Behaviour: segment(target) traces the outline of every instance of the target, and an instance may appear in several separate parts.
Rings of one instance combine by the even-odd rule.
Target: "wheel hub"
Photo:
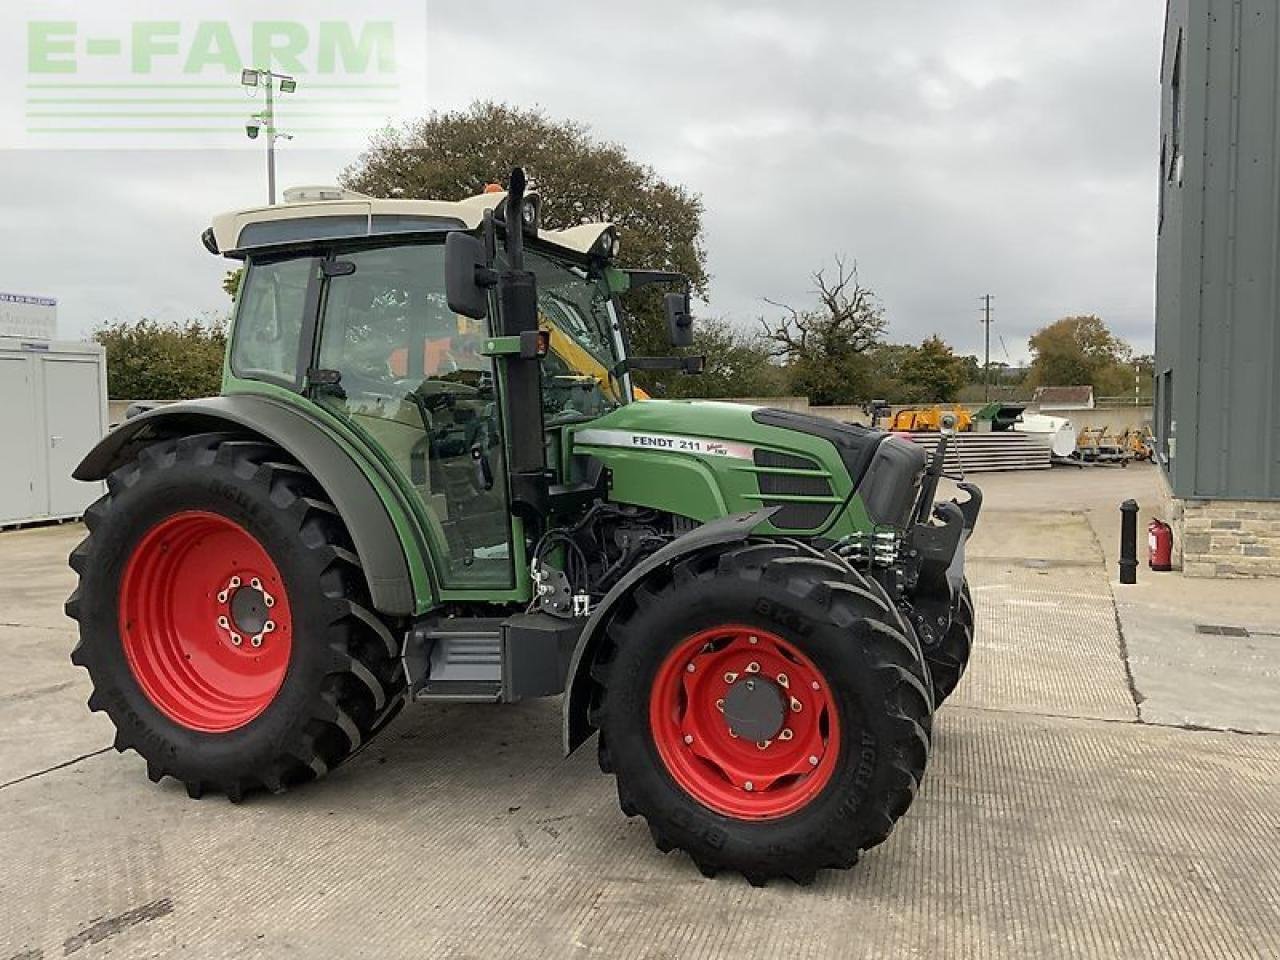
[[[772,680],[748,676],[735,681],[730,687],[724,699],[724,720],[730,732],[735,736],[758,742],[772,741],[782,728],[786,718],[787,700],[779,686]]]
[[[771,819],[793,813],[811,801],[830,780],[840,753],[840,727],[834,699],[823,673],[795,645],[772,633],[745,626],[727,625],[698,632],[676,645],[659,666],[650,695],[649,720],[655,745],[671,777],[694,799],[718,813],[745,820]]]
[[[242,577],[235,574],[217,595],[218,607],[217,626],[228,633],[232,646],[241,647],[247,637],[252,648],[261,648],[266,636],[274,632],[278,626],[269,613],[276,603],[274,596],[265,589],[261,580],[255,576],[250,577],[246,586]]]

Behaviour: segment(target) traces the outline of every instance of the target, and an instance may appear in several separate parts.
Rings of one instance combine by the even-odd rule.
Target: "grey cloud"
[[[483,1],[430,5],[427,109],[458,107],[479,96],[542,106],[553,116],[577,118],[704,196],[712,281],[709,310],[753,324],[765,297],[803,302],[810,272],[839,252],[858,259],[863,277],[885,300],[894,338],[916,340],[937,330],[965,350],[979,348],[978,295],[996,294],[997,330],[1017,358],[1031,330],[1065,313],[1096,310],[1142,350],[1151,340],[1161,0],[1087,0],[1073,5],[1024,0],[745,3],[664,1],[621,7],[575,1],[521,6]],[[259,201],[262,157],[248,152],[46,155],[7,152],[3,163],[0,287],[45,291],[61,297],[70,333],[104,316],[163,311],[178,315],[226,307],[217,282],[223,268],[193,242],[213,211]],[[305,151],[301,140],[281,158],[285,182],[331,181],[350,155]],[[112,243],[105,222],[129,216],[131,244]]]

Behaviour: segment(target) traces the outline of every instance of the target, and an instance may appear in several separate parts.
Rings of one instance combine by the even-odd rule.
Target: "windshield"
[[[543,365],[544,411],[548,418],[598,416],[631,400],[630,377],[619,365],[622,358],[620,328],[612,294],[605,279],[590,276],[585,268],[560,262],[538,251],[526,249],[526,268],[536,274],[538,289],[539,326],[552,334],[548,355]]]

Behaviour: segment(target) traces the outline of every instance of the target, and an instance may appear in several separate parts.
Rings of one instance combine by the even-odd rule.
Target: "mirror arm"
[[[684,274],[672,271],[646,270],[624,270],[623,272],[629,280],[629,289],[634,290],[646,286],[657,284],[670,284],[682,286],[687,290],[689,286],[688,277]]]

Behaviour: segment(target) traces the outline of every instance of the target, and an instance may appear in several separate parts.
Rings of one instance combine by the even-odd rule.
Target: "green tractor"
[[[640,399],[631,371],[669,367],[696,373],[701,357],[630,357],[621,294],[646,284],[663,288],[672,345],[691,345],[688,280],[675,273],[618,268],[618,232],[608,223],[542,230],[537,197],[516,169],[509,185],[460,202],[375,199],[327,187],[290,191],[284,204],[215,217],[204,246],[245,264],[220,396],[158,407],[127,419],[87,456],[74,475],[107,482],[108,493],[85,513],[88,535],[69,558],[80,582],[66,606],[81,635],[72,657],[92,678],[90,705],[116,724],[115,747],[139,752],[153,781],[174,776],[194,798],[218,790],[235,802],[255,790],[282,791],[320,777],[368,744],[407,702],[499,702],[562,695],[564,749],[570,753],[597,733],[600,768],[614,776],[622,812],[645,817],[660,850],[685,849],[705,874],[734,869],[754,883],[852,866],[861,851],[883,841],[913,800],[926,768],[933,712],[964,671],[974,627],[962,560],[982,499],[970,484],[962,501],[934,502],[943,459],[881,432],[796,413],[724,403]]]

